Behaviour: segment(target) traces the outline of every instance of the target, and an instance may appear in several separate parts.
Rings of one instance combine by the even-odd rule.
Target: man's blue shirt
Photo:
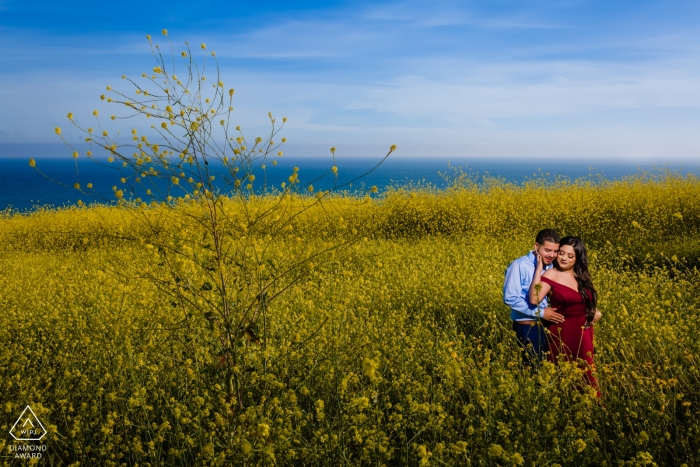
[[[532,250],[528,254],[513,261],[506,270],[503,294],[503,301],[511,310],[511,320],[516,321],[538,319],[547,305],[547,300],[546,296],[540,303],[539,306],[530,304],[528,299],[530,286],[535,272],[536,262],[536,256]],[[544,267],[543,271],[550,268],[552,265]]]

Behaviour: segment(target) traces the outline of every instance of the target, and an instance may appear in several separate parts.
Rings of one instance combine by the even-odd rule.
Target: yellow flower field
[[[246,236],[248,248],[233,263],[206,266],[210,241],[195,229],[196,201],[175,212],[160,206],[81,207],[28,214],[5,214],[0,220],[0,422],[3,465],[29,465],[37,462],[12,458],[9,430],[28,404],[49,432],[42,441],[48,447],[38,465],[106,466],[275,465],[358,465],[691,466],[700,464],[700,271],[700,184],[695,177],[666,173],[610,182],[533,181],[521,187],[495,180],[480,185],[464,175],[445,191],[417,188],[363,198],[334,194],[305,211],[277,237],[254,236],[240,201],[229,200],[220,207],[229,215],[232,244]],[[520,352],[501,295],[504,271],[509,262],[528,251],[538,230],[547,226],[582,238],[588,245],[603,318],[596,328],[596,363],[603,399],[599,405],[592,390],[580,389],[580,369],[546,364],[534,375],[522,366]],[[261,280],[296,262],[300,265],[237,341],[238,359],[216,349],[224,331],[215,315],[191,311],[205,308],[218,289],[200,271],[246,271]],[[314,196],[270,196],[250,200],[253,210],[299,206]],[[186,252],[170,263],[161,250]],[[168,244],[155,244],[155,231],[167,233]],[[184,282],[167,283],[166,267]],[[248,281],[231,295],[244,298]],[[179,302],[167,293],[182,286]]]

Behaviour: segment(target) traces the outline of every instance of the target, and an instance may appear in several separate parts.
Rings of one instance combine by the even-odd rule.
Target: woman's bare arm
[[[533,279],[529,292],[529,300],[532,305],[538,305],[550,291],[551,287],[550,285],[546,283],[541,281],[541,276],[536,274],[536,278]]]
[[[535,252],[537,259],[537,263],[531,285],[529,291],[529,300],[532,305],[538,305],[549,292],[551,288],[551,286],[541,280],[543,264],[540,256]]]

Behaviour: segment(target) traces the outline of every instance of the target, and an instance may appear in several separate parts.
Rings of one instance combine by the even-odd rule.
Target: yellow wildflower
[[[269,435],[270,429],[269,425],[265,424],[266,423],[262,423],[258,425],[258,435],[263,438],[267,438]]]

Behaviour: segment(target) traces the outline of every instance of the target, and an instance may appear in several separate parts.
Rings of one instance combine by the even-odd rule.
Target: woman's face
[[[575,252],[573,246],[569,245],[560,246],[558,253],[557,262],[560,268],[564,270],[572,269],[576,261],[576,257]]]

